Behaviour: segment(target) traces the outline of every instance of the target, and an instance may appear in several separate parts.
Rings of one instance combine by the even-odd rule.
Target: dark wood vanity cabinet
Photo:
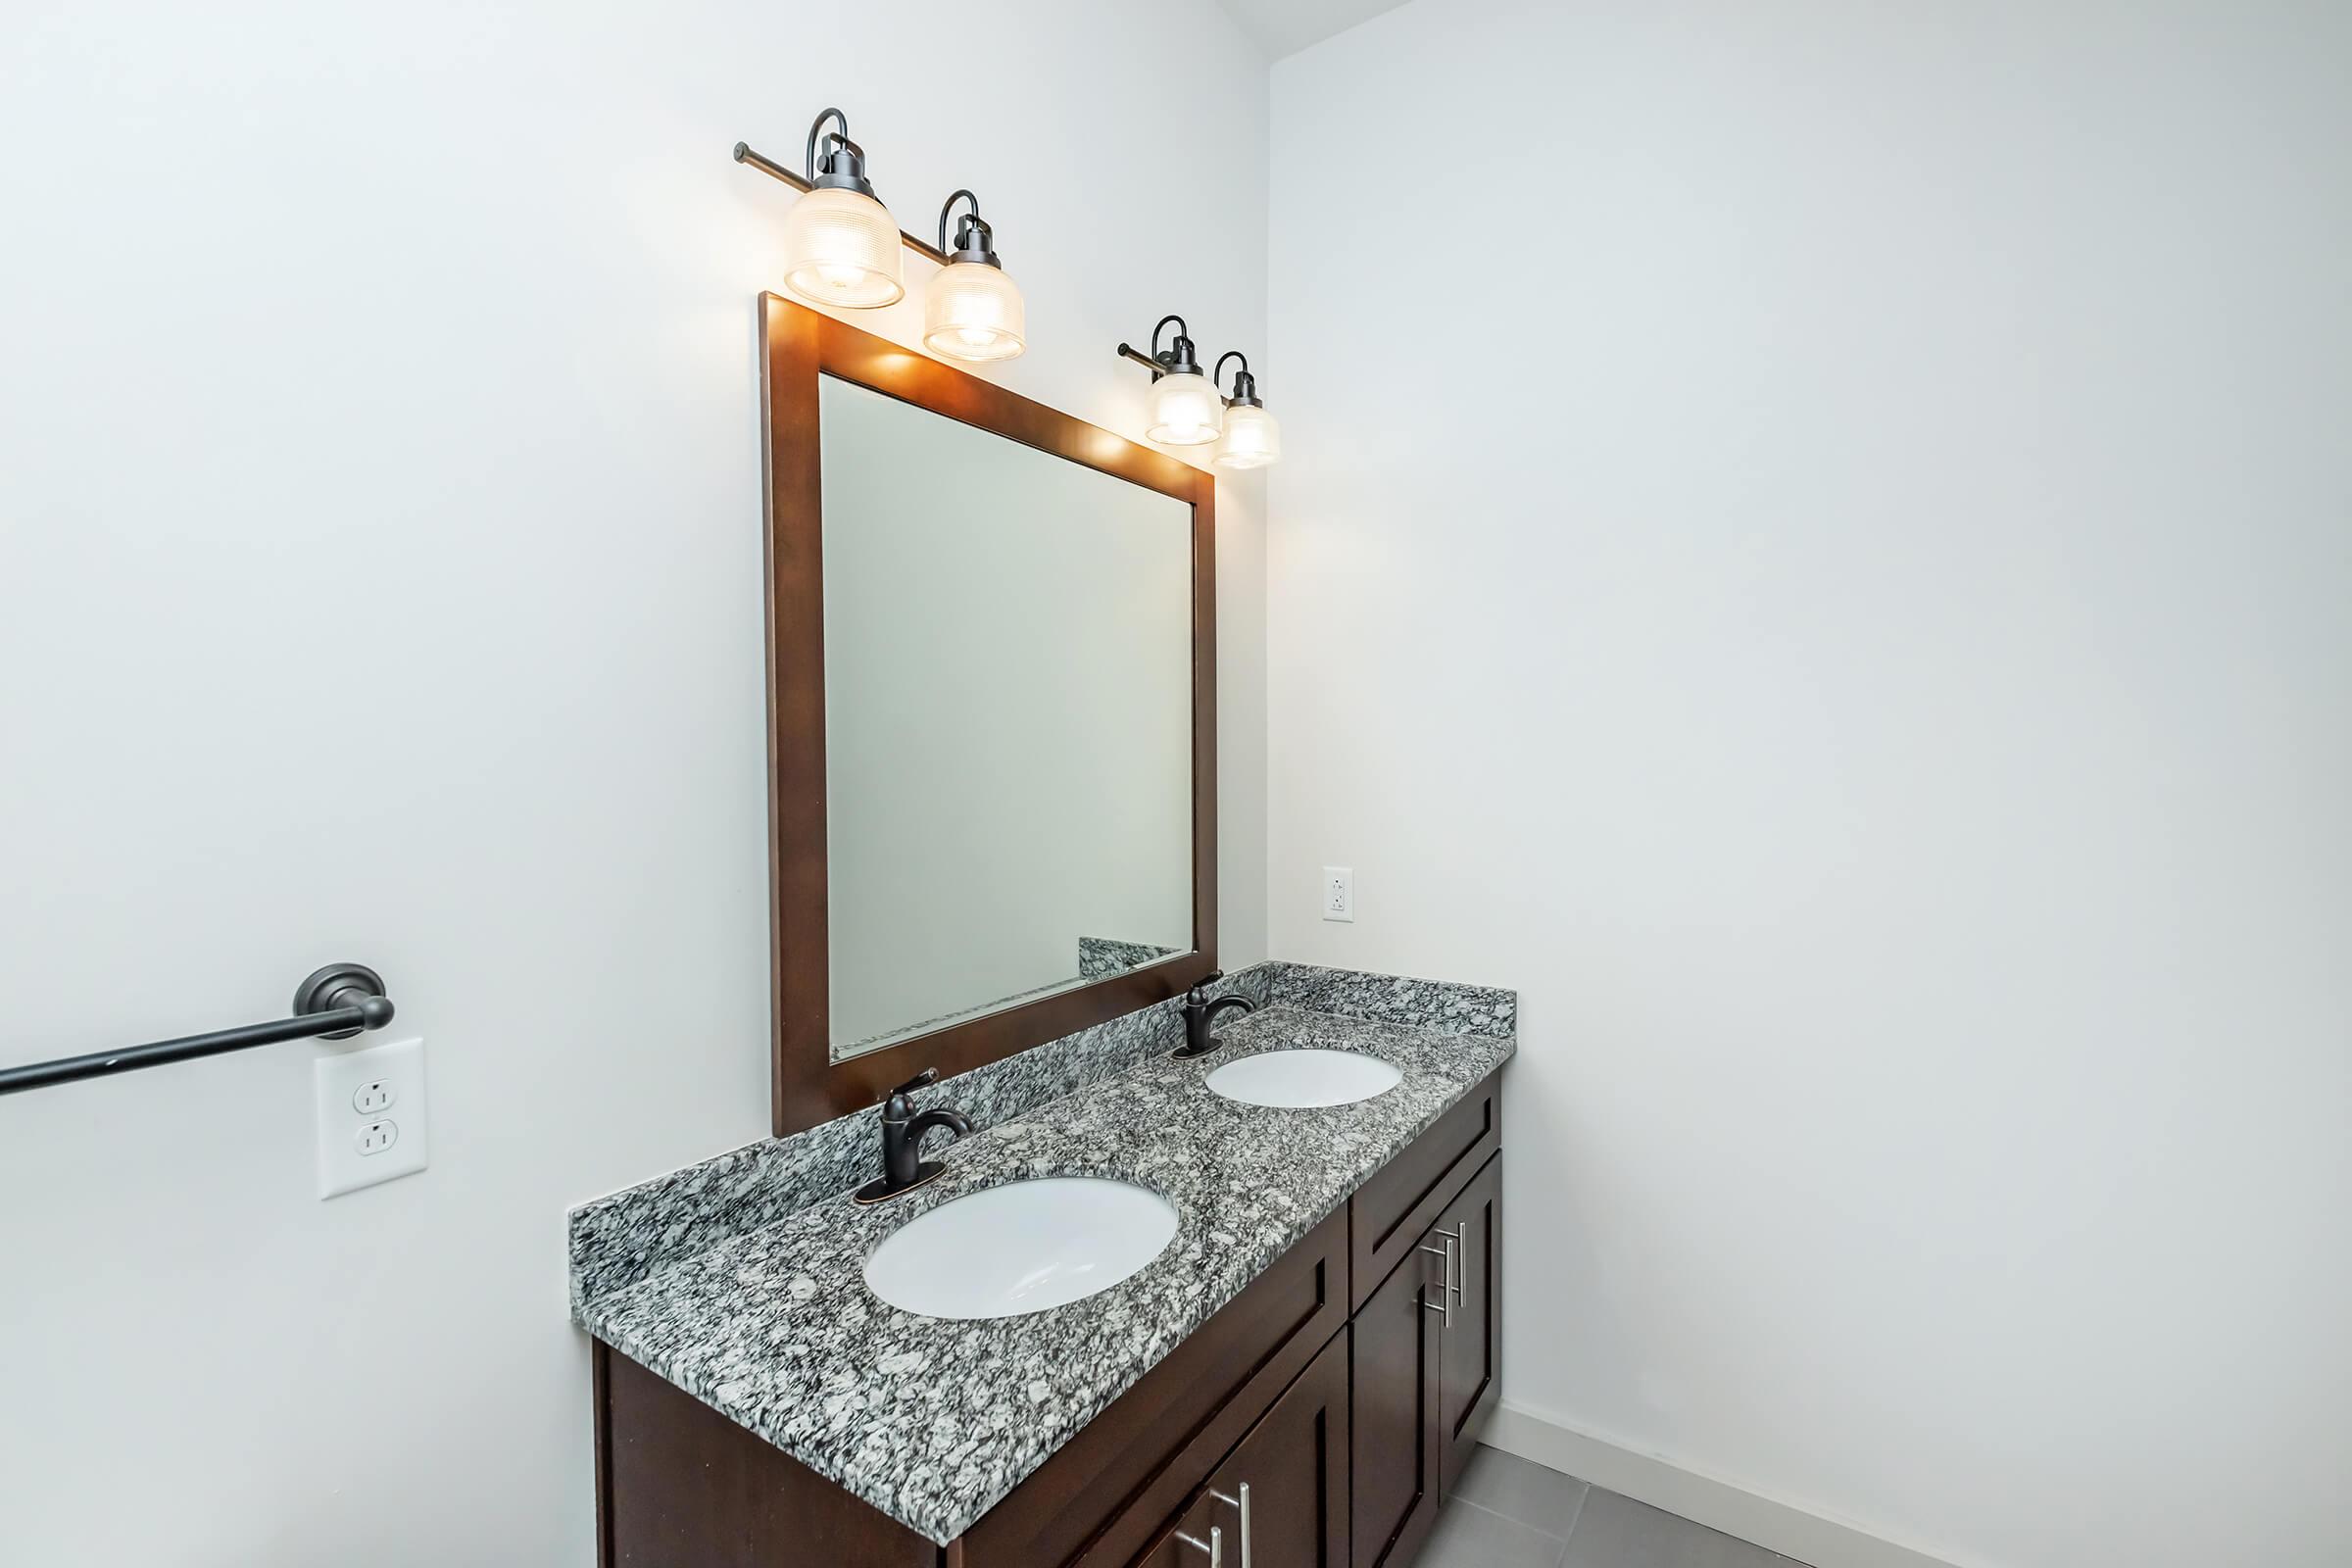
[[[1485,1080],[950,1545],[940,1548],[618,1353],[596,1346],[601,1562],[610,1568],[1210,1568],[1208,1544],[1222,1541],[1221,1568],[1243,1566],[1242,1487],[1250,1488],[1249,1568],[1403,1568],[1417,1553],[1497,1396],[1501,1201],[1498,1072]]]

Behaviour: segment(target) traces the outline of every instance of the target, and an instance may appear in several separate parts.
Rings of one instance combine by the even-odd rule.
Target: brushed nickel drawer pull
[[[1212,1527],[1209,1532],[1209,1541],[1204,1544],[1196,1538],[1182,1531],[1176,1532],[1176,1539],[1184,1544],[1204,1551],[1208,1555],[1210,1568],[1222,1568],[1222,1528]]]
[[[1450,1328],[1450,1305],[1463,1294],[1455,1281],[1456,1271],[1454,1249],[1462,1240],[1461,1232],[1437,1229],[1432,1232],[1442,1240],[1442,1247],[1432,1247],[1424,1243],[1419,1250],[1443,1257],[1444,1269],[1440,1302],[1433,1309],[1441,1313],[1446,1327]],[[1431,1306],[1424,1298],[1424,1307]]]
[[[1211,1490],[1210,1495],[1216,1500],[1238,1509],[1242,1534],[1241,1546],[1241,1568],[1251,1568],[1252,1547],[1251,1507],[1251,1489],[1246,1482],[1239,1485],[1239,1498]]]

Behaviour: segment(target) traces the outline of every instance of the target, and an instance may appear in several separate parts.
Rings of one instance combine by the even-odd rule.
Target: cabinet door
[[[1205,1491],[1229,1542],[1239,1539],[1243,1548],[1234,1565],[1247,1561],[1250,1568],[1348,1568],[1350,1449],[1349,1331],[1344,1328],[1211,1478]]]
[[[1379,1568],[1410,1562],[1432,1526],[1442,1495],[1441,1390],[1443,1341],[1438,1257],[1418,1247],[1368,1296],[1352,1322],[1352,1568]]]
[[[1189,1511],[1206,1480],[1346,1327],[1348,1293],[1347,1215],[1336,1211],[982,1517],[959,1543],[959,1568],[1126,1568],[1166,1538],[1170,1519]]]
[[[1222,1568],[1348,1568],[1349,1457],[1348,1334],[1345,1327],[1213,1473],[1170,1532],[1143,1558],[1139,1568],[1210,1568],[1212,1553]]]
[[[1442,1262],[1451,1275],[1446,1313],[1441,1319],[1441,1473],[1443,1494],[1449,1494],[1476,1448],[1476,1438],[1497,1400],[1499,1389],[1501,1228],[1501,1159],[1492,1157],[1435,1226],[1429,1241],[1452,1254]]]

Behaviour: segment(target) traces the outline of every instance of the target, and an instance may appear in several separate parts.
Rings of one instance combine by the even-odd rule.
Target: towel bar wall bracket
[[[389,1023],[395,1012],[380,976],[367,965],[337,962],[315,971],[296,988],[293,1017],[110,1052],[0,1069],[0,1096],[267,1045],[305,1038],[347,1039]]]

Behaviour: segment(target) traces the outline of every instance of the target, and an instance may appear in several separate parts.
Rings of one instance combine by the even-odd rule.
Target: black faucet
[[[1182,1010],[1186,1033],[1186,1043],[1171,1054],[1177,1057],[1196,1057],[1219,1049],[1211,1033],[1217,1016],[1228,1009],[1246,1012],[1254,1010],[1253,1004],[1237,994],[1209,1000],[1208,989],[1224,978],[1222,971],[1211,971],[1189,989]]]
[[[911,1097],[912,1093],[937,1081],[937,1068],[929,1068],[890,1093],[881,1113],[883,1176],[859,1188],[853,1196],[858,1203],[871,1203],[895,1197],[930,1181],[946,1168],[940,1161],[922,1161],[919,1157],[924,1137],[936,1128],[948,1128],[958,1140],[974,1132],[971,1121],[959,1111],[940,1104],[916,1113]]]

